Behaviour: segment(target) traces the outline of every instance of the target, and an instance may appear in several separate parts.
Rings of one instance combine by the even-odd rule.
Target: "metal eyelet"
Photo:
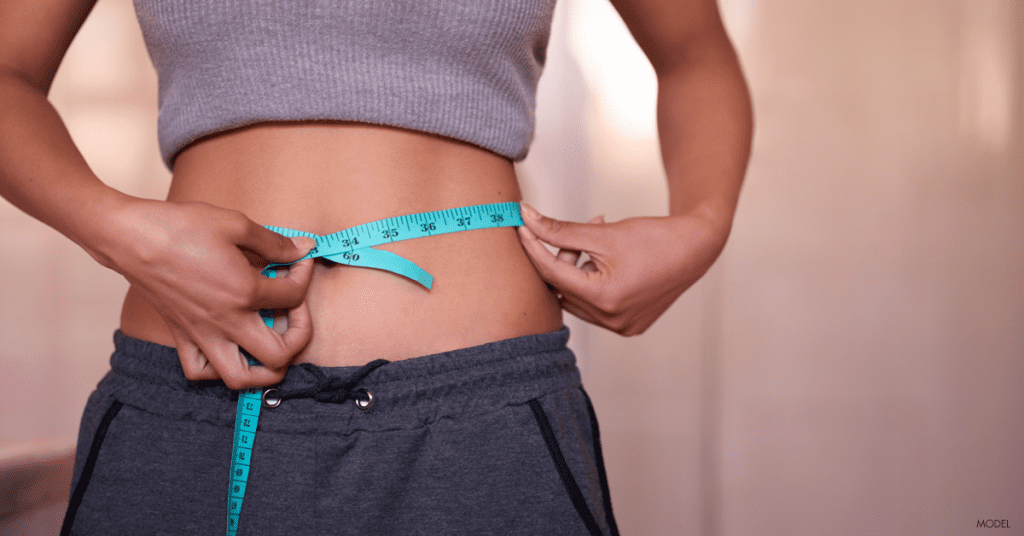
[[[282,402],[282,398],[280,393],[277,389],[269,388],[262,393],[262,402],[264,407],[271,409],[278,407]]]
[[[360,388],[356,391],[357,395],[354,399],[356,405],[359,409],[364,410],[368,409],[372,406],[374,402],[374,398],[372,394],[369,390]]]

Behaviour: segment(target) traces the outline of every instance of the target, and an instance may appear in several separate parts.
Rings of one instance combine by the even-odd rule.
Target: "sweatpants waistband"
[[[290,366],[283,382],[273,387],[284,400],[276,407],[265,406],[260,416],[259,429],[274,432],[305,434],[337,433],[346,435],[359,431],[381,431],[419,428],[441,420],[465,418],[498,410],[509,405],[521,405],[547,394],[580,387],[580,376],[573,353],[567,348],[568,328],[556,332],[520,337],[457,350],[383,364],[366,373],[363,367],[318,367],[308,364]],[[175,348],[133,338],[118,331],[114,335],[115,350],[111,358],[111,370],[98,387],[99,392],[111,395],[127,405],[168,417],[206,422],[233,428],[238,394],[219,381],[191,381],[185,378]],[[366,374],[356,385],[370,394],[374,402],[368,407],[353,400],[338,403],[318,401],[308,395],[296,398],[290,394],[309,392],[325,384],[343,384],[362,373]]]

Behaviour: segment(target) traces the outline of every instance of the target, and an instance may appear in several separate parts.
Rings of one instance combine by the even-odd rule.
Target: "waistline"
[[[580,386],[580,376],[573,353],[567,348],[568,328],[556,332],[519,337],[457,350],[383,364],[366,373],[363,367],[321,367],[305,364],[290,367],[283,381],[274,388],[284,395],[281,405],[261,411],[259,430],[287,433],[351,433],[357,431],[412,429],[445,419],[458,419],[495,411],[509,405],[520,405],[547,394]],[[97,388],[131,406],[170,418],[202,421],[229,428],[233,427],[238,394],[217,381],[191,381],[185,378],[175,349],[130,337],[118,331],[114,336],[115,350],[111,358],[111,370]],[[366,375],[356,383],[359,388],[372,394],[373,404],[368,408],[351,400],[346,403],[323,402],[297,393],[308,393],[325,384],[344,384],[361,373]]]

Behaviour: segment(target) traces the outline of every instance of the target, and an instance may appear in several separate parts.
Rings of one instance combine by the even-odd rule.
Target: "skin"
[[[46,97],[56,67],[95,0],[4,0],[0,10],[0,195],[76,242],[102,264],[120,273],[132,283],[122,311],[121,329],[129,335],[177,348],[185,375],[191,379],[222,379],[231,389],[279,383],[288,364],[357,365],[379,358],[401,359],[561,328],[561,310],[626,335],[641,333],[711,266],[728,236],[749,152],[753,119],[746,85],[713,0],[616,0],[614,4],[654,66],[659,82],[658,107],[659,132],[670,192],[670,215],[605,222],[600,216],[585,224],[552,220],[524,205],[524,227],[481,230],[382,245],[415,262],[436,276],[431,292],[393,274],[303,261],[275,280],[258,275],[262,265],[298,259],[313,245],[302,239],[288,239],[262,228],[265,223],[323,234],[394,215],[521,199],[512,164],[503,157],[463,142],[395,128],[340,122],[261,124],[200,140],[178,155],[167,201],[137,199],[107,187],[89,169]],[[257,315],[260,308],[277,308],[282,316],[276,330],[267,329]],[[249,368],[239,348],[257,357],[266,366]],[[547,252],[542,241],[561,248],[557,256]],[[577,267],[581,251],[592,260]]]
[[[733,49],[724,30],[714,1],[634,0],[612,0],[616,8],[654,68],[658,81],[657,115],[661,150],[669,187],[669,217],[630,218],[609,224],[599,217],[585,224],[559,221],[539,215],[528,207],[523,211],[525,226],[519,229],[523,245],[541,276],[556,290],[562,307],[579,318],[627,336],[643,333],[687,289],[709,269],[722,250],[729,234],[749,156],[753,129],[753,119],[749,93]],[[561,248],[556,257],[541,245],[542,241]],[[591,260],[577,268],[580,251],[588,252]]]

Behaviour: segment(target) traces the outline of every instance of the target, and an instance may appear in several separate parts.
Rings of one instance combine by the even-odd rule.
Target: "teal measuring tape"
[[[323,258],[339,264],[385,270],[409,278],[428,289],[432,288],[433,276],[414,263],[396,254],[372,247],[387,243],[461,231],[523,225],[518,202],[477,205],[389,218],[356,226],[328,235],[321,235],[279,227],[267,226],[271,230],[286,236],[306,236],[316,240],[317,246],[297,262],[310,258]],[[240,390],[234,430],[227,514],[227,536],[236,536],[261,406],[261,388]],[[268,277],[276,277],[276,269],[293,263],[269,265],[262,273]],[[266,325],[272,328],[274,311],[260,311]],[[259,365],[256,361],[249,357],[250,365]]]

